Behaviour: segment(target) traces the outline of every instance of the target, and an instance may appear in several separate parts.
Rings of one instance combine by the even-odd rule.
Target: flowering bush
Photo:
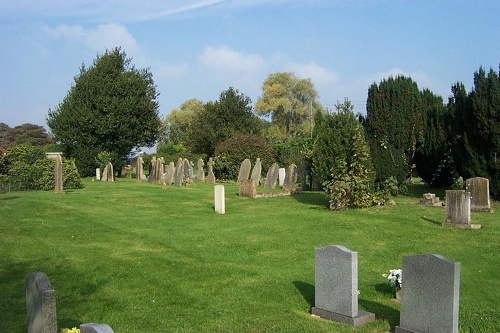
[[[79,329],[75,327],[71,328],[73,329],[66,328],[62,329],[61,332],[62,333],[80,333],[80,329]]]
[[[393,288],[401,288],[402,284],[402,269],[394,269],[389,271],[391,272],[388,274],[383,274],[383,276],[387,278]]]

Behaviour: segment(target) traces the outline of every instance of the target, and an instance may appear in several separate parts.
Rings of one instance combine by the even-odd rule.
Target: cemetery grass
[[[114,183],[101,183],[85,179],[86,188],[57,194],[52,192],[13,192],[0,194],[0,332],[27,332],[24,278],[32,271],[44,271],[56,292],[58,329],[89,322],[106,323],[119,333],[136,332],[386,332],[398,325],[400,304],[394,301],[391,289],[382,275],[392,269],[401,268],[403,255],[437,253],[461,264],[460,307],[460,332],[494,332],[500,329],[500,206],[496,204],[494,213],[472,213],[472,222],[484,225],[482,230],[464,230],[441,227],[445,212],[441,207],[424,207],[417,204],[422,188],[415,185],[408,196],[395,198],[396,205],[372,207],[368,209],[333,212],[326,209],[327,201],[323,193],[313,192],[269,198],[239,198],[236,184],[226,184],[226,215],[214,214],[213,185],[193,182],[190,187],[167,187],[119,179]],[[359,308],[376,314],[376,321],[356,328],[312,317],[309,312],[314,303],[314,248],[340,244],[358,253]]]

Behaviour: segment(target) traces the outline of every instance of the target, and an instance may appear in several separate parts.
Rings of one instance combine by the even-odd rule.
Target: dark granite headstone
[[[110,326],[109,326],[105,324],[86,323],[80,325],[80,333],[114,333]]]

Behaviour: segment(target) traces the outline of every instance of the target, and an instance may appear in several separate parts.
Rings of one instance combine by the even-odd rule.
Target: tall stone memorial
[[[184,172],[184,162],[182,158],[179,158],[177,162],[175,173],[175,179],[174,184],[177,186],[182,186],[183,182]]]
[[[206,180],[207,183],[211,183],[214,184],[216,180],[213,170],[213,165],[214,163],[212,157],[210,157],[208,163],[207,161],[208,168],[208,172]]]
[[[336,245],[315,249],[315,306],[311,309],[312,314],[316,315],[322,318],[348,324],[354,326],[362,325],[375,320],[375,314],[358,310],[358,275],[357,252],[354,252],[342,246]]]
[[[396,326],[395,333],[458,333],[459,305],[460,263],[451,261],[438,254],[422,254],[411,256],[404,256],[402,268],[403,275],[402,294],[400,317],[400,325]]]
[[[474,177],[466,180],[466,191],[470,193],[471,201],[470,207],[472,212],[492,212],[490,200],[489,189],[489,179],[482,177]]]
[[[32,272],[27,276],[25,281],[26,287],[26,299],[27,311],[28,333],[58,333],[57,328],[56,303],[55,292],[51,285],[49,280],[45,273],[41,272]]]
[[[63,191],[63,179],[62,160],[61,155],[57,154],[55,160],[55,167],[54,171],[55,181],[55,192],[58,193],[62,193]]]
[[[480,229],[482,225],[476,224],[471,224],[471,200],[469,192],[462,190],[446,190],[446,219],[444,225],[445,226],[461,228],[467,228]]]

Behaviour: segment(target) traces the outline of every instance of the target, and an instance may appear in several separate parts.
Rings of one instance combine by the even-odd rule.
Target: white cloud
[[[335,84],[338,80],[337,74],[326,69],[313,62],[310,62],[306,64],[289,63],[287,67],[292,72],[297,76],[301,78],[310,78],[315,85],[324,87]]]
[[[75,25],[71,26],[67,25],[61,25],[54,29],[48,28],[44,29],[53,36],[81,43],[93,50],[101,52],[107,49],[112,49],[120,46],[128,52],[137,52],[139,48],[133,36],[130,34],[125,26],[112,23],[108,24],[100,25],[94,28],[86,29],[79,25]]]
[[[368,88],[374,82],[378,84],[381,81],[390,77],[397,77],[398,75],[402,75],[408,77],[410,77],[413,81],[417,83],[420,89],[427,87],[432,84],[432,80],[430,76],[423,72],[406,72],[399,68],[395,67],[384,72],[380,72],[374,73],[367,77],[364,81]]]
[[[223,71],[223,72],[234,71],[246,73],[253,73],[261,70],[266,66],[266,62],[260,55],[245,55],[230,48],[223,45],[224,46],[212,47],[212,46],[205,48],[199,56],[199,60],[208,68],[212,70]]]

